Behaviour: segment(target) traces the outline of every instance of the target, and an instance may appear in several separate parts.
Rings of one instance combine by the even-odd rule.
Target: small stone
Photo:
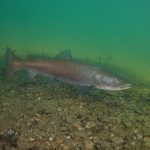
[[[41,118],[42,117],[41,114],[37,114],[35,115],[37,118]]]
[[[132,127],[132,122],[124,122],[124,125],[128,128]]]
[[[73,148],[69,145],[67,144],[66,144],[63,145],[63,150],[69,150]]]
[[[56,139],[56,144],[59,144],[60,145],[64,143],[64,139],[60,138]]]
[[[71,136],[66,136],[66,140],[67,138],[68,140],[71,139]]]
[[[101,143],[101,149],[104,150],[102,149],[109,150],[113,150],[113,148],[112,148],[110,143],[109,142],[105,142],[105,141]]]
[[[112,133],[110,133],[110,137],[113,138],[114,136],[114,134]]]
[[[150,125],[149,128],[144,128],[143,131],[144,136],[150,136]]]
[[[81,123],[79,122],[75,122],[73,125],[74,127],[81,131],[81,130],[85,130],[83,129],[85,128],[81,127]]]
[[[51,145],[49,141],[46,141],[45,144],[49,146]]]
[[[89,129],[96,126],[96,123],[92,121],[89,121],[91,122],[87,122],[85,125],[85,128],[88,129]]]
[[[140,141],[143,137],[143,135],[141,133],[137,133],[137,137]]]
[[[51,142],[52,142],[54,138],[51,136],[49,138],[50,143]]]
[[[40,135],[38,136],[39,140],[42,140],[44,138]]]
[[[16,146],[17,144],[18,139],[19,135],[19,133],[14,129],[10,128],[6,130],[6,132],[5,130],[3,134],[3,138],[12,145]]]
[[[41,99],[41,97],[38,97],[37,100],[40,101]]]
[[[59,129],[62,131],[67,131],[69,129],[67,127],[63,126]]]
[[[61,106],[60,108],[59,106],[57,109],[58,112],[61,112],[62,110]]]
[[[150,148],[150,137],[144,137],[144,145],[149,148]]]
[[[119,137],[116,137],[112,138],[112,141],[117,145],[124,143],[123,142],[123,138]]]
[[[94,147],[94,143],[90,140],[84,140],[85,148],[88,149],[93,149]]]
[[[99,143],[100,141],[99,137],[98,136],[94,136],[93,139],[94,144],[95,143]]]
[[[34,142],[36,140],[33,138],[29,138],[29,140],[30,142]]]
[[[133,146],[135,146],[136,145],[135,141],[132,141],[130,144]]]

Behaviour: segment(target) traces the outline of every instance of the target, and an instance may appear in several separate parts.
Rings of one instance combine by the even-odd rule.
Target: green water
[[[132,79],[138,79],[139,82],[149,84],[150,82],[150,32],[150,1],[146,0],[128,0],[124,1],[116,0],[42,0],[0,0],[0,53],[2,60],[6,46],[16,50],[16,54],[22,57],[31,54],[39,55],[42,53],[53,56],[60,50],[66,48],[71,49],[73,57],[83,59],[89,59],[94,62],[107,64],[107,66],[112,66],[117,69],[126,76]]]

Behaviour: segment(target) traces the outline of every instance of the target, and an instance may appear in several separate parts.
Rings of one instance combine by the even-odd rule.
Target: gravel
[[[18,82],[15,80],[1,80],[0,85],[0,149],[8,149],[13,150],[17,149],[26,150],[46,150],[50,149],[77,150],[83,149],[87,150],[89,149],[94,150],[118,150],[139,149],[146,150],[150,149],[150,100],[150,89],[144,89],[136,87],[126,91],[110,92],[98,90],[93,90],[89,95],[81,96],[78,92],[78,88],[58,82],[50,84],[43,84],[36,82],[32,83]],[[17,147],[14,147],[12,142],[14,137],[9,136],[9,141],[3,136],[10,128],[14,129],[15,133],[18,133]]]

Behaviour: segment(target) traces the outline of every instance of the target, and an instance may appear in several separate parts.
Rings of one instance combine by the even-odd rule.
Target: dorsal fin
[[[65,49],[63,50],[56,55],[55,58],[55,59],[64,60],[71,60],[72,58],[71,52],[70,49]]]

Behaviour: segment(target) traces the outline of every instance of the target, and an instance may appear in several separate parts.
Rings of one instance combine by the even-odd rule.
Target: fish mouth
[[[131,84],[126,84],[113,88],[109,89],[111,90],[125,90],[131,88]]]
[[[108,90],[113,91],[117,91],[126,90],[130,88],[131,88],[131,84],[122,84],[124,85],[116,86],[102,86],[104,87],[95,86],[99,89]]]

